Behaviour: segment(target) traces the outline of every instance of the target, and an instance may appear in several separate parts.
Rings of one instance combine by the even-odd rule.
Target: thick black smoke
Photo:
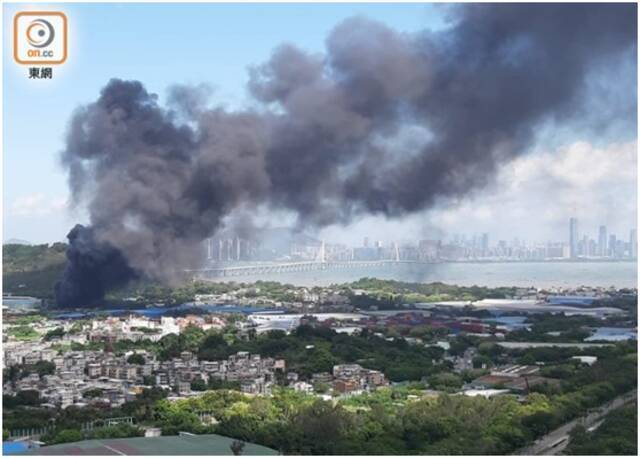
[[[73,116],[63,157],[75,202],[88,204],[94,240],[120,254],[126,265],[124,273],[166,280],[182,267],[196,265],[202,252],[200,243],[220,226],[221,219],[239,207],[264,206],[296,212],[301,223],[319,226],[347,222],[360,213],[396,216],[425,209],[451,198],[461,196],[491,181],[497,166],[527,151],[539,123],[570,121],[584,104],[584,84],[591,71],[617,62],[626,54],[635,60],[636,34],[636,5],[630,4],[479,4],[453,7],[451,26],[439,33],[402,34],[364,18],[352,18],[338,25],[328,37],[326,55],[309,54],[289,44],[276,49],[269,61],[250,70],[249,90],[260,108],[236,112],[207,108],[205,87],[173,89],[167,109],[137,81],[110,80],[96,102],[79,109]],[[57,296],[60,306],[99,296],[103,291],[77,287],[77,258],[70,255],[70,266],[59,290],[77,292]],[[86,275],[102,276],[102,270],[97,267]],[[125,274],[114,278],[117,284],[128,280]],[[73,253],[80,238],[70,239]]]
[[[137,274],[132,270],[121,252],[109,244],[97,241],[92,228],[77,225],[68,233],[69,247],[66,254],[68,261],[64,273],[64,280],[56,284],[55,292],[58,303],[71,307],[98,305],[106,292],[113,287],[135,278]]]

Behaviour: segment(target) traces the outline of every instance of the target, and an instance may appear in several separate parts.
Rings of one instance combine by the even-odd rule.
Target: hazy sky
[[[64,66],[54,68],[54,80],[29,81],[26,67],[13,62],[11,33],[14,13],[30,8],[7,3],[3,7],[4,33],[4,116],[3,239],[19,238],[35,242],[61,241],[74,223],[87,221],[83,209],[69,209],[66,178],[58,162],[68,119],[76,106],[93,101],[110,78],[137,79],[163,98],[169,85],[206,82],[215,88],[213,102],[232,108],[250,105],[245,89],[248,67],[266,61],[276,46],[288,41],[308,51],[323,52],[325,36],[337,23],[352,15],[364,15],[401,31],[411,32],[446,27],[445,7],[422,5],[336,5],[204,5],[118,4],[114,5],[38,4],[37,10],[62,10],[68,15],[70,28],[69,60]],[[598,225],[605,224],[624,239],[636,222],[637,155],[635,113],[637,101],[635,55],[622,56],[615,68],[605,68],[591,79],[585,98],[585,112],[570,123],[559,120],[537,127],[537,141],[531,152],[504,166],[488,187],[461,200],[443,202],[432,210],[400,220],[367,217],[348,227],[329,227],[318,235],[328,240],[360,243],[363,237],[383,241],[489,232],[492,239],[566,240],[570,215],[579,217],[581,233],[596,235]],[[266,216],[274,226],[292,219],[287,214]]]

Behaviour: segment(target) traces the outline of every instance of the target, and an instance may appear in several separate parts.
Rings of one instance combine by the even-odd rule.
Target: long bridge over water
[[[247,265],[215,266],[199,269],[185,270],[187,274],[199,279],[209,279],[240,276],[251,276],[269,274],[331,270],[341,269],[345,270],[382,267],[391,267],[410,264],[430,264],[430,262],[409,260],[402,260],[396,243],[394,259],[370,260],[327,260],[324,243],[323,242],[314,260],[287,262],[262,263]]]
[[[265,274],[275,274],[295,272],[320,271],[324,270],[373,268],[378,267],[390,267],[410,264],[411,265],[431,264],[423,261],[397,260],[373,260],[371,261],[307,261],[261,264],[238,266],[219,266],[207,268],[186,270],[187,273],[196,277],[205,279],[240,276],[251,276]]]

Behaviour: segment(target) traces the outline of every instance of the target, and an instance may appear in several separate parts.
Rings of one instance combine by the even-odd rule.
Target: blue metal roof
[[[28,450],[28,445],[24,442],[15,441],[17,442],[2,442],[2,455],[9,455],[19,453]]]

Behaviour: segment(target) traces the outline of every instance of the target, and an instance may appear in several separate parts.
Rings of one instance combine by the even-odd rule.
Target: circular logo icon
[[[27,39],[30,45],[36,48],[43,48],[49,46],[53,41],[55,34],[54,29],[51,23],[43,19],[36,19],[30,23],[26,30]]]

